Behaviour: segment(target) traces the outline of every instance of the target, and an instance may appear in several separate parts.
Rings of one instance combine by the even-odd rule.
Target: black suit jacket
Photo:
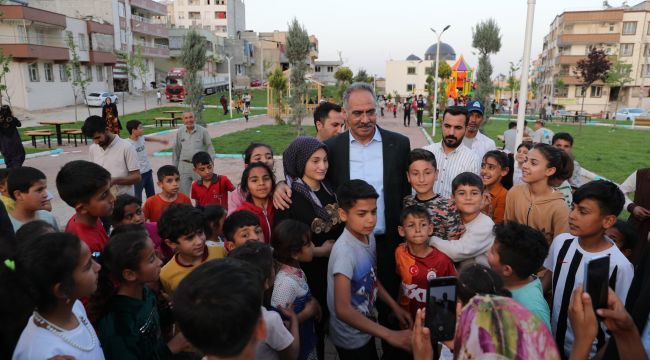
[[[396,278],[395,267],[394,250],[400,242],[397,229],[403,198],[411,192],[411,188],[407,180],[406,173],[408,168],[407,161],[410,150],[410,142],[408,138],[400,134],[377,127],[380,132],[382,140],[383,160],[384,210],[386,228],[385,241],[377,241],[377,263],[380,280],[387,289],[394,295],[397,291],[396,287],[398,283],[393,284]],[[349,161],[350,145],[350,135],[348,131],[329,139],[325,143],[328,147],[329,168],[327,174],[327,180],[336,188],[345,181],[350,180],[350,165]]]

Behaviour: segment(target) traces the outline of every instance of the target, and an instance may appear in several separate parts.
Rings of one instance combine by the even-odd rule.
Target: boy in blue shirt
[[[395,331],[376,323],[375,301],[378,296],[394,313],[403,329],[410,329],[412,324],[410,314],[399,306],[390,296],[376,277],[376,245],[373,233],[377,220],[377,207],[376,202],[378,195],[374,188],[363,180],[349,180],[341,185],[337,195],[339,206],[338,212],[342,221],[346,223],[346,228],[333,246],[328,265],[328,280],[327,301],[330,314],[330,339],[335,344],[340,360],[353,360],[378,359],[374,338],[378,337],[395,347],[410,350],[410,330]]]
[[[494,226],[495,241],[488,254],[488,261],[492,269],[501,276],[507,289],[511,291],[513,299],[525,307],[542,320],[549,330],[551,329],[549,307],[543,295],[541,280],[535,274],[542,266],[544,261],[548,254],[549,246],[542,232],[525,225],[512,222],[505,222]]]

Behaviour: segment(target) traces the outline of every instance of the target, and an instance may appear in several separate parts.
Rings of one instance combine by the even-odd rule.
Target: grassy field
[[[233,90],[232,95],[234,101],[237,97],[237,93],[243,95],[247,90],[252,97],[251,100],[251,107],[267,107],[267,94],[266,87],[261,88],[247,89],[241,89]],[[206,104],[220,106],[220,97],[224,94],[227,100],[229,95],[228,91],[223,92],[219,92],[205,97],[204,100]]]
[[[234,154],[243,153],[244,149],[252,142],[260,142],[268,144],[273,148],[275,155],[281,155],[288,145],[296,138],[297,134],[294,127],[286,125],[263,125],[258,127],[248,129],[224,135],[213,139],[213,143],[216,153],[227,154]],[[306,135],[315,136],[315,130],[313,126],[308,126],[302,125]]]

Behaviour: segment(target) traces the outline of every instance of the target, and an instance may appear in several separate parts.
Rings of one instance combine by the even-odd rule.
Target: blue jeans
[[[135,191],[135,197],[141,201],[142,201],[142,192],[144,188],[146,195],[147,199],[148,198],[155,195],[155,191],[153,179],[153,171],[149,169],[149,171],[141,174],[141,178],[140,182],[134,185]]]

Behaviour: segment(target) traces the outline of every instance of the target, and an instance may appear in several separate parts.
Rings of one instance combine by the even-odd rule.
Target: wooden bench
[[[87,138],[83,133],[81,129],[65,129],[64,128],[63,133],[67,135],[67,140],[69,145],[71,141],[71,135],[73,138],[75,148],[76,146],[77,148],[77,137],[79,137],[79,141],[84,143],[88,145]]]
[[[51,136],[54,134],[49,130],[35,130],[31,131],[26,131],[25,134],[26,136],[30,136],[34,147],[35,149],[37,146],[36,138],[39,137],[43,137],[44,144],[48,144],[48,148],[51,148]]]
[[[636,126],[650,126],[650,117],[636,117],[634,124]]]
[[[156,117],[155,119],[154,117],[155,123],[155,125],[157,128],[159,123],[162,128],[164,122],[165,122],[169,123],[170,127],[175,127],[176,125],[176,120],[179,118],[165,117]]]

